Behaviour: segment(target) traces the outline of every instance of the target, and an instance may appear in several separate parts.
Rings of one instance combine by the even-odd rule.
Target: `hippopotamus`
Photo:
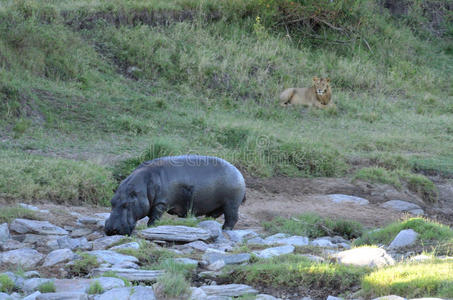
[[[134,229],[137,221],[147,216],[149,217],[148,226],[152,225],[166,211],[170,214],[185,217],[190,212],[197,216],[203,215],[216,218],[223,214],[225,221],[222,228],[227,231],[233,229],[238,219],[239,206],[246,201],[246,188],[244,178],[238,169],[227,161],[217,157],[192,155],[164,157],[145,162],[138,166],[127,178],[122,181],[111,200],[112,210],[110,217],[105,221],[105,234],[110,235],[130,235]]]

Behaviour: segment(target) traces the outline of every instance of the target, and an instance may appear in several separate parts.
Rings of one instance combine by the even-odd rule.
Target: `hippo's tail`
[[[246,201],[246,193],[244,193],[244,195],[243,199],[241,203],[241,205],[245,203]]]

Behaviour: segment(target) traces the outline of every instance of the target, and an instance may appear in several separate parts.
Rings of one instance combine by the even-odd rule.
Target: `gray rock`
[[[323,238],[319,238],[314,240],[310,243],[310,244],[314,246],[329,248],[335,248],[339,247],[337,245],[332,243],[330,240]]]
[[[104,250],[110,247],[114,244],[120,242],[123,238],[124,240],[124,236],[120,235],[115,235],[111,236],[106,236],[99,239],[94,240],[93,243],[93,250]]]
[[[121,254],[114,251],[108,250],[97,250],[95,251],[87,252],[88,254],[96,256],[100,262],[106,262],[113,265],[121,263],[127,261],[135,263],[138,263],[138,259],[136,257],[128,255]]]
[[[271,257],[283,255],[292,253],[294,251],[295,247],[291,245],[284,245],[286,246],[281,246],[269,248],[259,251],[254,251],[253,253],[259,257],[262,258],[271,258]]]
[[[388,265],[393,265],[395,262],[391,256],[387,254],[387,253],[384,249],[371,247],[362,247],[340,252],[336,256],[338,262],[344,264],[354,265],[359,266],[380,267]]]
[[[41,292],[37,291],[29,295],[22,299],[25,300],[35,300],[37,296],[41,294]]]
[[[76,228],[78,229],[74,229],[70,234],[70,235],[72,238],[83,237],[87,236],[93,232],[91,229],[87,228]]]
[[[237,297],[248,294],[258,294],[258,291],[247,285],[241,284],[229,284],[225,285],[219,285],[201,286],[200,288],[205,292],[207,296],[220,296],[233,297]]]
[[[127,249],[139,249],[140,247],[140,245],[136,242],[129,242],[131,243],[127,243],[115,246],[110,248],[109,250]]]
[[[211,220],[207,220],[207,221],[198,222],[197,227],[201,228],[210,232],[212,237],[215,239],[222,235],[222,224],[219,223],[219,222]]]
[[[13,250],[1,253],[0,254],[0,260],[1,264],[10,265],[17,267],[23,267],[27,269],[32,268],[36,266],[41,262],[44,257],[44,255],[33,249],[29,248],[23,248],[21,249]]]
[[[101,218],[97,218],[84,216],[77,220],[78,223],[85,225],[95,225],[101,220],[102,220]]]
[[[153,240],[175,241],[180,242],[190,242],[198,240],[208,240],[212,238],[212,232],[200,228],[184,226],[175,226],[165,225],[146,229],[139,232],[139,236],[140,236],[146,239]]]
[[[424,212],[422,208],[418,205],[410,202],[399,200],[391,200],[381,204],[382,207],[391,209],[403,212],[407,212],[411,213],[415,215],[424,215]]]
[[[110,277],[100,277],[96,279],[93,279],[92,282],[93,282],[97,281],[102,287],[104,291],[110,290],[114,288],[118,288],[125,287],[125,284],[123,280],[118,278]]]
[[[228,265],[233,264],[240,264],[246,262],[250,260],[251,256],[249,253],[231,254],[222,253],[216,252],[208,252],[203,255],[203,260],[207,261],[209,265],[219,260],[225,261],[223,262]]]
[[[91,276],[100,276],[109,271],[116,273],[119,276],[125,277],[127,280],[134,281],[154,281],[166,272],[162,270],[140,270],[130,269],[108,268],[98,268],[93,270],[92,271]]]
[[[224,234],[227,239],[234,243],[241,243],[245,240],[259,236],[258,235],[255,231],[248,229],[246,230],[227,230],[223,231]]]
[[[110,213],[95,213],[95,216],[99,218],[99,219],[106,220],[110,217]]]
[[[317,263],[324,262],[325,260],[325,259],[319,256],[317,256],[310,254],[301,254],[300,256],[304,257],[310,260],[310,261],[317,262]]]
[[[408,230],[403,230],[398,233],[398,234],[389,246],[389,249],[396,249],[413,245],[416,241],[417,239],[418,233],[416,232],[412,229],[406,229]]]
[[[54,281],[53,279],[39,278],[31,278],[33,279],[29,279],[25,280],[22,289],[27,293],[31,293],[37,290],[37,289],[40,285],[48,282],[52,282]]]
[[[287,236],[289,235],[279,233],[268,237],[264,239],[265,244],[270,245],[277,244],[284,245],[301,246],[305,246],[309,244],[309,240],[308,237],[298,236]]]
[[[65,235],[69,232],[65,230],[46,221],[40,221],[24,219],[16,219],[11,223],[10,228],[11,230],[21,234],[28,233],[32,233],[46,235]]]
[[[115,288],[101,295],[97,300],[111,300],[115,299],[122,300],[155,300],[156,298],[153,291],[152,287],[146,286],[136,286],[132,287]]]
[[[12,299],[10,295],[2,292],[0,292],[0,300],[8,300]]]
[[[389,295],[388,296],[384,296],[377,298],[372,299],[374,300],[405,300],[407,299],[396,295]]]
[[[57,293],[64,292],[81,293],[85,293],[85,292],[89,287],[92,281],[91,279],[82,279],[78,278],[80,279],[56,279],[54,282],[55,288]]]
[[[277,298],[271,295],[265,294],[259,294],[256,296],[256,300],[277,300],[280,298]]]
[[[136,263],[128,261],[124,261],[113,265],[112,268],[118,268],[135,269],[139,269],[139,267]]]
[[[11,237],[8,226],[8,223],[2,223],[4,224],[0,224],[0,243],[2,243],[10,239]]]
[[[252,239],[247,240],[247,245],[266,245],[266,243],[264,239],[258,236],[259,237],[250,238]]]
[[[198,261],[193,259],[187,258],[177,258],[173,259],[175,262],[186,265],[198,266]]]
[[[88,300],[88,295],[84,293],[72,292],[61,292],[57,293],[43,293],[37,296],[35,300]]]
[[[24,277],[28,279],[33,278],[38,278],[40,277],[40,273],[38,271],[32,270],[33,271],[28,271],[24,273]]]
[[[330,200],[336,203],[352,203],[360,205],[368,205],[369,203],[370,202],[366,199],[354,196],[347,195],[341,194],[331,194],[327,196],[331,199]]]
[[[218,260],[208,265],[206,268],[211,271],[218,271],[224,267],[225,267],[226,264],[225,263],[223,260]]]
[[[129,300],[155,300],[156,298],[152,287],[148,286],[137,286],[132,288],[133,289],[133,293],[130,297]]]
[[[185,247],[189,247],[200,251],[206,251],[209,247],[209,245],[202,241],[193,241],[195,242],[191,242],[184,245]]]
[[[69,249],[58,249],[49,253],[45,259],[43,265],[43,267],[47,267],[55,265],[59,263],[66,262],[72,260],[75,256],[75,254]]]
[[[91,250],[93,246],[91,242],[87,242],[89,241],[84,237],[76,238],[70,238],[69,236],[65,236],[56,240],[58,245],[58,248],[62,249],[67,248],[73,250],[79,249],[82,250]]]
[[[38,208],[38,207],[23,203],[19,203],[20,206],[29,210],[30,210],[42,213],[49,213],[49,210],[42,210]]]
[[[207,299],[207,296],[205,292],[200,288],[197,288],[193,287],[189,290],[191,290],[191,295],[189,299],[190,300],[203,300]]]
[[[332,296],[329,295],[326,300],[343,300],[343,298]]]
[[[10,239],[3,242],[0,242],[0,251],[7,251],[14,250],[22,248],[26,248],[28,246],[25,244],[20,242],[13,239]]]

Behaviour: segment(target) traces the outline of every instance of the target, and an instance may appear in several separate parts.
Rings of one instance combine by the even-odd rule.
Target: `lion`
[[[323,78],[313,77],[313,86],[308,88],[289,88],[284,90],[280,95],[280,106],[295,105],[299,105],[314,106],[320,108],[334,107],[336,105],[331,101],[332,93],[329,78]]]

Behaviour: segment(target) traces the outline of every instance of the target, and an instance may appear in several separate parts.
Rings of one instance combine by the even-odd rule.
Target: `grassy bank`
[[[0,191],[4,198],[49,199],[61,202],[106,203],[115,184],[111,178],[122,179],[142,160],[165,154],[198,153],[222,156],[255,176],[346,176],[352,163],[360,160],[367,167],[382,167],[376,157],[385,157],[403,163],[397,167],[408,172],[452,173],[453,129],[451,125],[453,109],[451,33],[447,23],[440,32],[429,32],[402,18],[396,18],[374,1],[278,1],[118,1],[43,1],[0,1],[0,137],[2,141],[0,155],[5,163],[5,171],[24,179],[20,189],[11,184],[8,177],[0,177]],[[309,85],[315,75],[331,77],[337,110],[321,111],[303,108],[283,109],[277,105],[278,94],[286,87]],[[27,172],[24,161],[31,161],[32,171]]]

